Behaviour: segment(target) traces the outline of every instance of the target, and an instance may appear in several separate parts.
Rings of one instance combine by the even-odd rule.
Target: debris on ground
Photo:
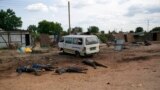
[[[98,66],[108,68],[108,67],[93,60],[90,59],[86,60],[85,60],[81,62],[87,65],[92,66],[95,70],[97,67]]]
[[[32,51],[33,50],[29,47],[21,47],[16,50],[20,53],[31,53]]]

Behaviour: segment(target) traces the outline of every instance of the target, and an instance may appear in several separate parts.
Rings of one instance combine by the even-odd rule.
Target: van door
[[[73,44],[72,49],[75,51],[79,51],[77,52],[81,53],[83,49],[83,38],[73,38]]]
[[[72,46],[73,40],[71,37],[67,37],[63,40],[65,40],[64,47],[64,51],[68,53],[74,54],[74,50],[72,48],[73,44]]]

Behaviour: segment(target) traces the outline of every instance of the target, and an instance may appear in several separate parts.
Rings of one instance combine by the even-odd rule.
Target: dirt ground
[[[114,51],[112,47],[109,48],[105,46],[102,46],[99,54],[92,57],[84,57],[76,58],[75,56],[71,55],[63,55],[58,53],[60,52],[56,50],[58,49],[52,49],[50,53],[40,54],[20,54],[14,50],[1,50],[0,53],[0,90],[160,90],[160,44],[154,44],[150,46],[130,46],[126,49],[120,52],[118,51]],[[50,64],[60,67],[67,66],[83,66],[88,68],[87,74],[73,73],[65,73],[61,75],[56,75],[53,71],[51,72],[43,72],[41,76],[36,76],[33,74],[29,74],[25,73],[21,75],[17,75],[15,71],[16,67],[20,66],[18,65],[22,65],[33,64],[31,63]],[[108,66],[108,68],[106,68],[98,67],[97,69],[93,69],[93,68],[82,64],[81,61],[88,58],[91,59],[95,60],[98,62]]]

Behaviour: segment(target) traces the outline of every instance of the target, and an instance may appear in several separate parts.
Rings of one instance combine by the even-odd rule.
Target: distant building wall
[[[117,39],[124,39],[124,34],[122,33],[116,33],[118,34],[113,34],[114,38]]]
[[[123,33],[116,33],[118,34],[113,34],[114,38],[117,39],[122,39],[126,41],[124,42],[133,42],[134,41],[134,37],[132,33],[125,33],[127,34]]]
[[[49,35],[45,34],[41,34],[40,37],[40,43],[41,47],[49,47],[51,42],[51,38],[50,40]]]
[[[15,43],[21,46],[26,46],[31,44],[31,36],[29,32],[27,31],[0,31],[0,48],[6,48],[11,44]]]
[[[152,41],[160,41],[160,32],[153,32],[150,34],[151,40]]]
[[[157,41],[160,41],[160,32],[158,33],[157,34]]]
[[[132,33],[128,33],[127,36],[128,42],[134,42],[135,41],[134,37]]]

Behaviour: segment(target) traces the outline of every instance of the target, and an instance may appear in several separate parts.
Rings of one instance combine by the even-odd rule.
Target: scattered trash
[[[32,51],[33,50],[29,47],[21,47],[16,50],[20,53],[31,53]]]
[[[55,73],[58,73],[60,75],[63,73],[69,72],[70,73],[82,73],[86,74],[86,70],[89,70],[86,68],[79,67],[75,66],[77,67],[73,66],[68,66],[70,67],[65,67],[56,69]]]
[[[87,59],[89,60],[85,60],[81,62],[87,65],[92,66],[95,70],[97,67],[98,66],[108,68],[108,67],[97,62],[93,60]]]
[[[25,53],[31,53],[32,52],[31,48],[27,47],[25,49]]]

